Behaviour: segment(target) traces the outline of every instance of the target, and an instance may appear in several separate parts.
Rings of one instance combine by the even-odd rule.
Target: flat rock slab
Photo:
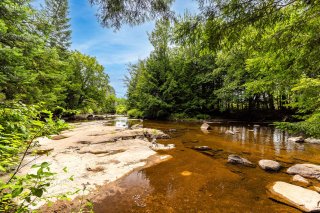
[[[299,209],[305,212],[320,212],[320,194],[315,191],[303,188],[303,187],[298,186],[284,182],[278,181],[268,186],[267,189],[268,195],[273,199]]]
[[[315,178],[319,180],[320,180],[320,167],[319,165],[311,164],[297,164],[293,166],[292,166],[287,169],[287,173],[290,174],[297,174],[307,178]]]
[[[270,160],[269,160],[263,159],[265,160],[260,160],[259,163],[258,163],[261,168],[267,171],[279,171],[281,168],[281,164],[276,161]]]

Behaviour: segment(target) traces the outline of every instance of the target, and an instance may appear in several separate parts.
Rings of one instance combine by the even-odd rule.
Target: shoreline
[[[163,138],[168,136],[159,130],[142,128],[130,130],[118,130],[113,126],[106,126],[104,121],[94,121],[90,122],[83,122],[74,124],[74,128],[64,131],[60,134],[51,137],[51,139],[47,138],[38,138],[39,146],[34,149],[37,153],[45,153],[48,155],[40,155],[36,156],[28,155],[25,160],[25,165],[19,173],[21,175],[35,172],[35,169],[31,168],[32,164],[39,164],[47,161],[50,165],[51,172],[57,173],[43,197],[55,197],[48,200],[53,203],[57,201],[56,196],[70,194],[67,197],[73,200],[80,195],[89,195],[96,190],[103,186],[118,180],[138,168],[142,168],[146,166],[151,166],[157,163],[170,159],[170,156],[161,156],[155,151],[151,149],[151,143],[147,137],[156,138]],[[42,201],[32,208],[37,209],[47,203]],[[28,164],[31,160],[33,162]]]

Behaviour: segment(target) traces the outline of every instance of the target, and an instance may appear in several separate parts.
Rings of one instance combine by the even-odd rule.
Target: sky
[[[91,7],[88,0],[69,0],[72,35],[72,50],[77,50],[85,54],[96,57],[99,63],[105,67],[105,72],[110,76],[110,84],[115,89],[117,97],[124,97],[126,93],[126,88],[123,81],[124,77],[128,73],[126,65],[135,63],[140,59],[145,59],[153,49],[151,44],[149,42],[147,32],[152,32],[155,25],[153,21],[137,26],[130,27],[132,26],[123,25],[120,30],[115,32],[114,29],[103,28],[99,23],[95,15],[97,11],[95,7]],[[172,8],[178,14],[182,15],[186,9],[192,13],[197,11],[197,3],[193,0],[176,0]],[[37,0],[36,2],[40,2],[42,0]]]

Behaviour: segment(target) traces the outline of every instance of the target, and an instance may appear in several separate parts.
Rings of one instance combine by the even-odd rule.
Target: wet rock
[[[230,130],[228,130],[224,133],[227,134],[235,135],[234,134],[236,133]]]
[[[105,118],[105,116],[101,115],[96,115],[92,118],[95,120],[104,120]]]
[[[175,148],[175,145],[173,144],[164,145],[164,144],[153,143],[150,147],[151,149],[155,151],[164,150],[170,150]]]
[[[300,137],[290,137],[286,140],[289,142],[302,143],[304,142],[304,141],[303,137],[299,136]]]
[[[198,151],[206,151],[211,150],[213,149],[207,146],[195,146],[192,148]]]
[[[265,160],[260,160],[259,163],[258,163],[261,168],[267,171],[279,171],[281,167],[281,164],[276,161],[270,160],[269,160],[263,159]]]
[[[93,114],[89,114],[87,117],[88,120],[94,120],[94,115]]]
[[[141,124],[136,124],[132,126],[131,125],[131,129],[138,129],[143,128],[143,125]]]
[[[304,177],[309,178],[315,178],[319,180],[320,180],[320,167],[319,165],[311,164],[297,164],[293,166],[292,166],[287,169],[287,173],[290,174],[298,174]]]
[[[211,130],[211,126],[207,123],[203,123],[201,126],[201,130]]]
[[[307,187],[308,186],[310,185],[310,182],[306,179],[303,177],[299,175],[294,175],[292,178],[292,182],[294,182],[298,185]]]
[[[163,139],[168,139],[171,137],[167,134],[166,134],[163,132],[159,130],[151,129],[140,129],[144,131],[144,136],[148,138]]]
[[[299,209],[305,212],[319,212],[320,210],[320,206],[317,205],[320,203],[320,194],[315,191],[303,188],[303,187],[298,186],[284,182],[279,181],[267,186],[267,191],[269,196],[273,199]]]
[[[73,116],[71,116],[73,117],[69,119],[71,120],[87,120],[87,115],[75,115]]]
[[[320,193],[320,185],[319,184],[315,184],[317,185],[313,185],[312,188],[311,186],[312,190],[319,192],[317,193]]]
[[[254,164],[248,160],[237,155],[232,154],[228,156],[228,163],[237,164],[241,164],[245,166],[254,167]]]
[[[306,143],[319,144],[320,144],[320,139],[312,138],[307,138],[304,140]]]

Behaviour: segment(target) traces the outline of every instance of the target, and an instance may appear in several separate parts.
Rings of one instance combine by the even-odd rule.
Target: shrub
[[[141,110],[136,109],[132,109],[128,111],[127,114],[129,117],[138,118],[143,118],[143,112],[139,111]]]

